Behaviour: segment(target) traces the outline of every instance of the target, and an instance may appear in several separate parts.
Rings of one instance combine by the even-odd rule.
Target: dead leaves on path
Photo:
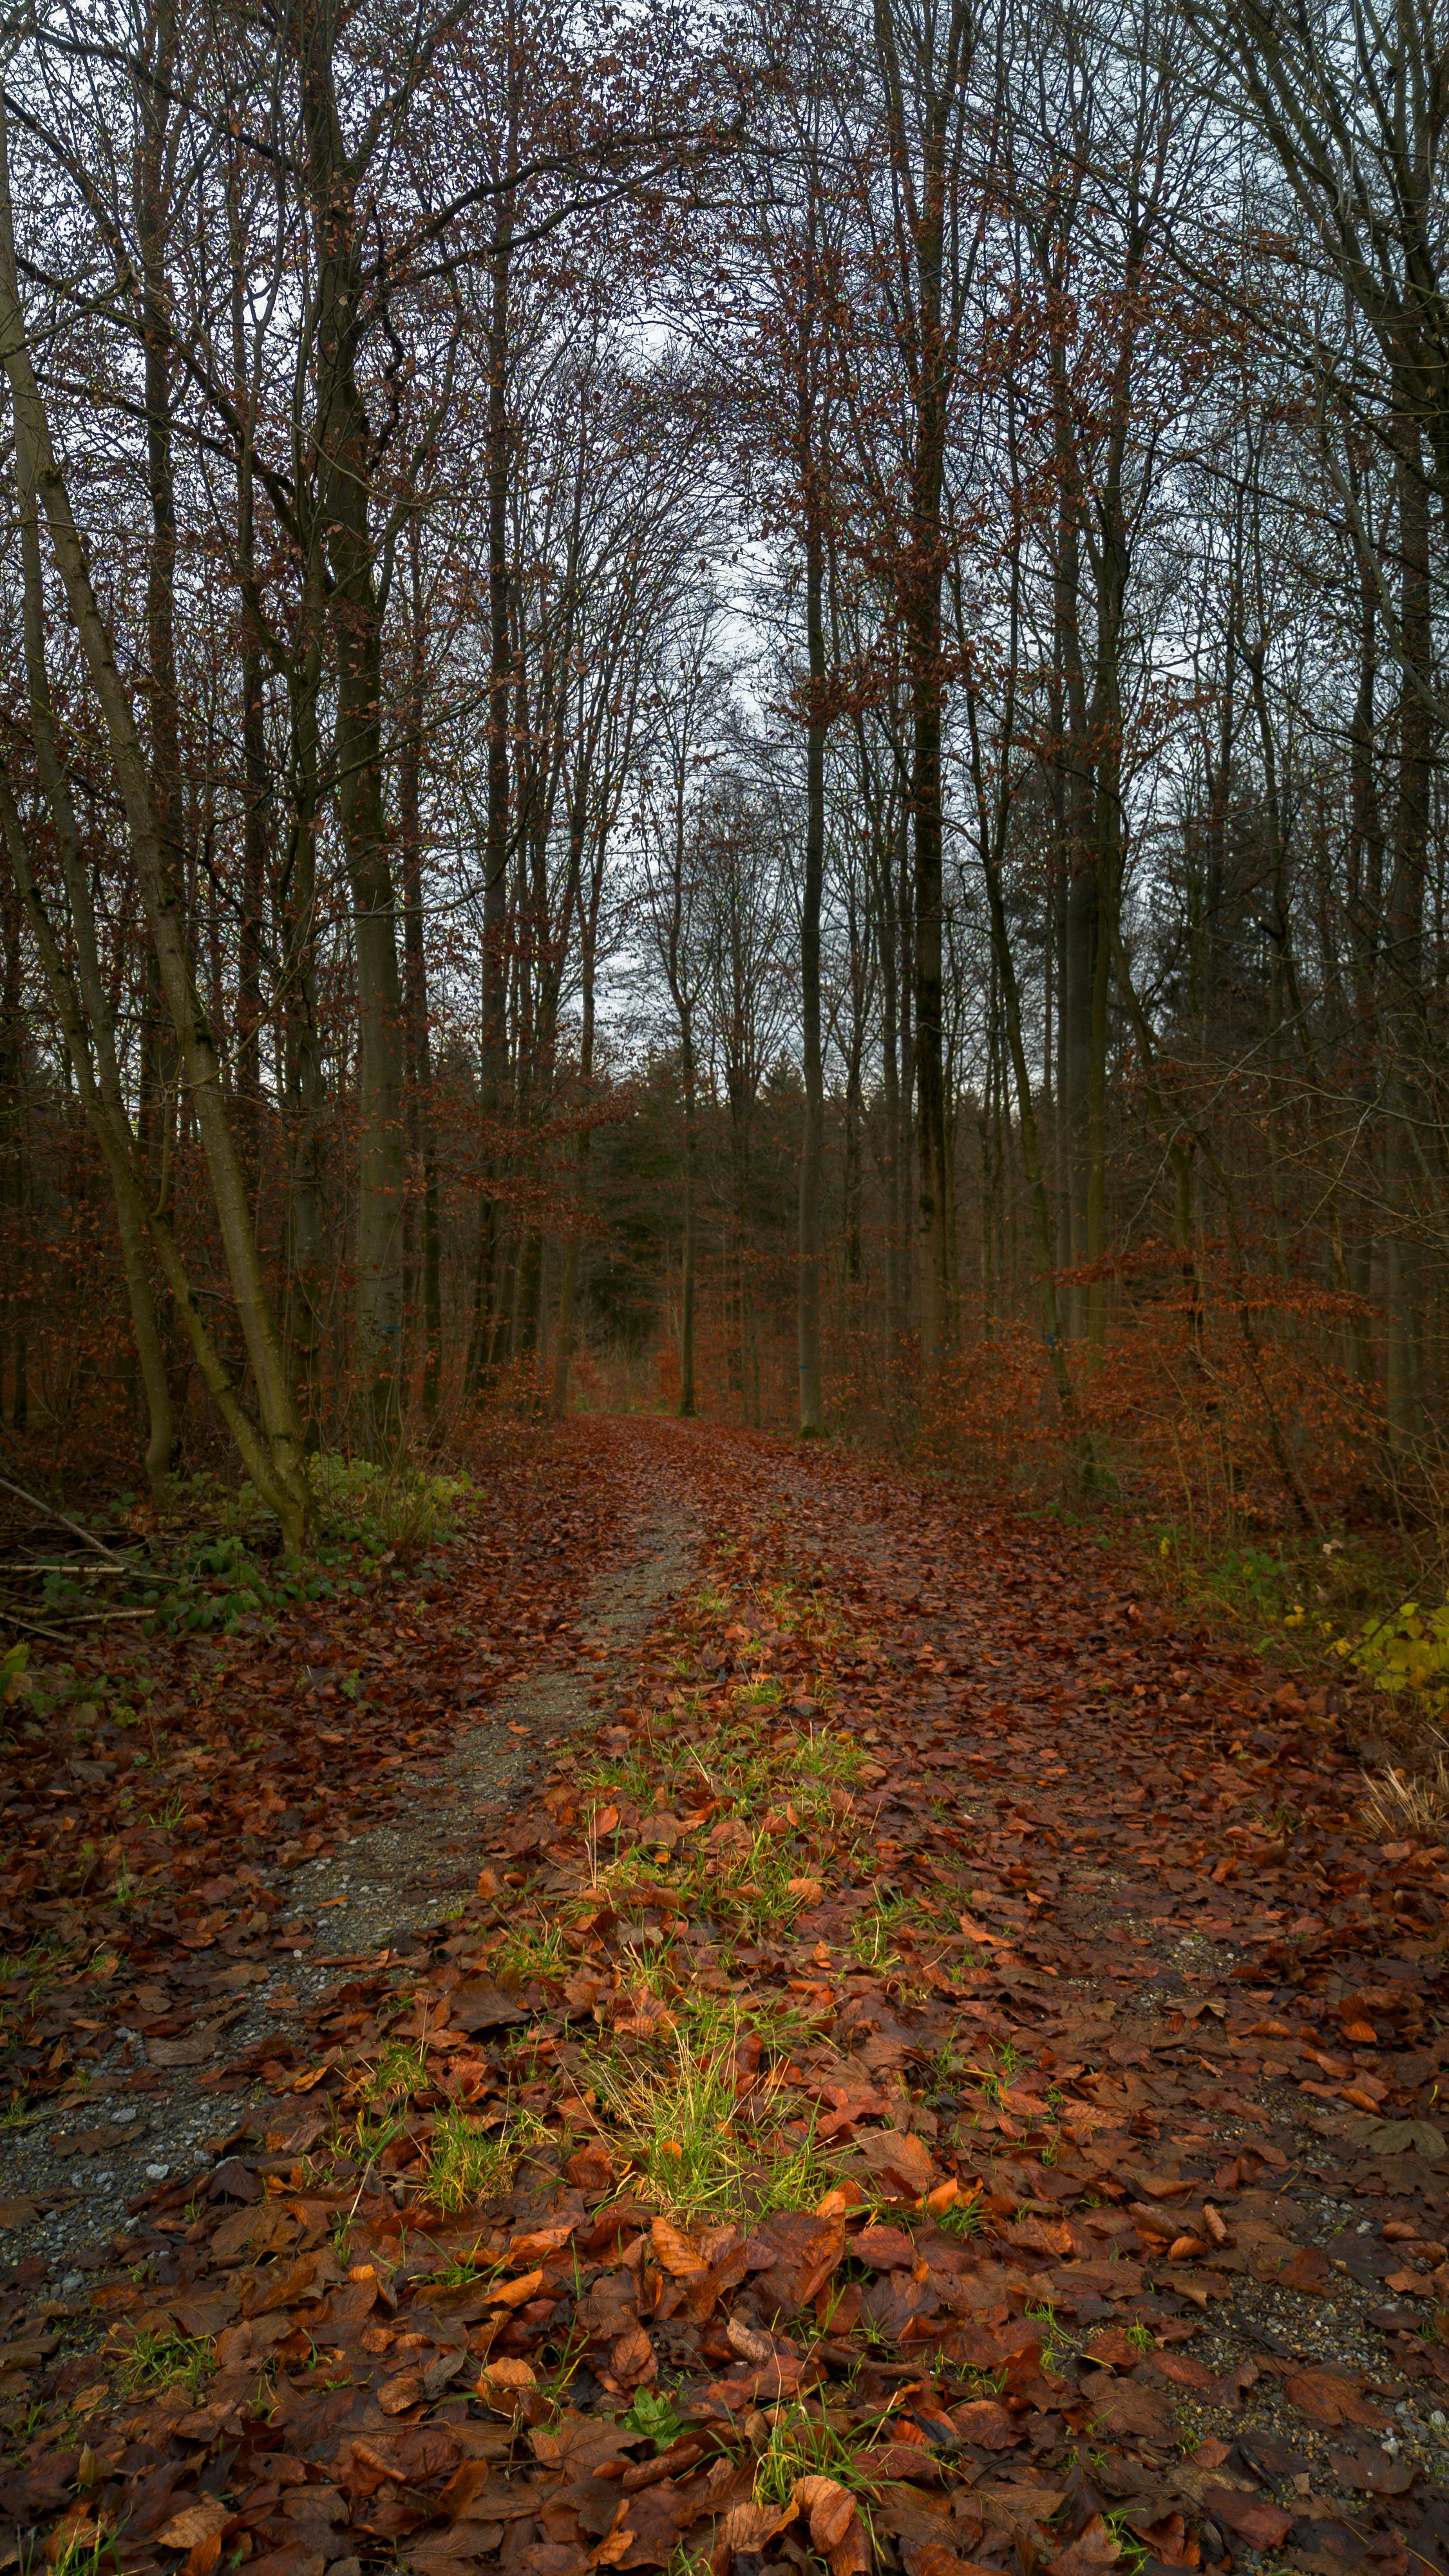
[[[768,1529],[728,1475],[710,1489],[711,1579],[653,1638],[598,1745],[573,1752],[481,1855],[480,1896],[406,1961],[358,1972],[266,2059],[273,2114],[233,2137],[209,2181],[166,2185],[94,2294],[99,2357],[55,2347],[22,2366],[51,2434],[3,2499],[25,2524],[117,2533],[122,2576],[240,2563],[264,2576],[348,2576],[367,2563],[580,2576],[589,2568],[903,2567],[907,2576],[1091,2576],[1104,2569],[1221,2568],[1247,2548],[1309,2571],[1414,2576],[1442,2544],[1433,2487],[1377,2447],[1401,2390],[1441,2403],[1444,2347],[1416,2331],[1445,2297],[1443,2138],[1428,2110],[1437,2068],[1437,1857],[1365,1853],[1309,1711],[1266,1716],[1261,1678],[1117,1614],[1095,1569],[1066,1583],[1033,1539],[961,1542],[939,1506],[862,1475],[848,1524],[877,1560],[842,1573],[830,1542],[832,1466],[779,1475]],[[1337,2300],[1355,2283],[1382,2300],[1375,2367],[1335,2351]],[[45,2321],[20,2290],[9,2326],[19,2350]],[[1231,2316],[1288,2319],[1244,2342],[1222,2335]]]
[[[286,1897],[269,1882],[276,1873],[324,1856],[393,1813],[406,1766],[428,1762],[545,1641],[556,1660],[575,1651],[567,1623],[619,1534],[617,1482],[606,1451],[564,1440],[563,1447],[479,1460],[476,1497],[464,1536],[422,1567],[352,1559],[331,1578],[329,1595],[230,1638],[196,1641],[92,1630],[63,1667],[39,1657],[10,1685],[0,1810],[7,1860],[0,1901],[0,2001],[5,2013],[9,2083],[33,2098],[82,2079],[97,2036],[122,2021],[144,2034],[152,2067],[203,2067],[218,2056],[221,2027],[196,2029],[197,2011],[260,1970],[286,1923]],[[313,1941],[312,1925],[298,1926],[285,1948]]]

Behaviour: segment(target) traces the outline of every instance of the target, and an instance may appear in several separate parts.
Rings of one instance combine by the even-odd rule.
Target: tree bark
[[[393,1454],[402,1440],[403,1251],[406,1163],[403,1111],[404,1012],[382,761],[382,622],[371,511],[375,460],[373,433],[355,369],[366,288],[354,184],[336,102],[331,41],[335,18],[323,0],[295,0],[286,24],[301,86],[307,186],[319,250],[314,284],[317,379],[315,437],[319,466],[319,516],[326,535],[335,673],[334,755],[339,815],[351,894],[358,1016],[359,1160],[355,1327],[364,1441],[374,1456]]]
[[[824,1088],[821,1001],[821,920],[825,855],[826,647],[823,611],[825,552],[817,495],[811,490],[806,499],[806,612],[809,700],[806,731],[806,821],[800,933],[804,1112],[799,1185],[798,1372],[800,1436],[817,1438],[824,1431],[821,1344],[821,1296],[823,1253]]]

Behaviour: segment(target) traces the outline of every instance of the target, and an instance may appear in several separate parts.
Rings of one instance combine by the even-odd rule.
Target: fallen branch
[[[7,1478],[0,1476],[0,1487],[25,1502],[51,1524],[67,1528],[89,1548],[113,1566],[131,1570],[128,1561],[95,1537],[80,1524]]]

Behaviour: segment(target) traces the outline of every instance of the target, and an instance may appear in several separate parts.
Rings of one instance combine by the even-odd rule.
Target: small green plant
[[[487,2132],[456,2105],[439,2115],[425,2160],[426,2194],[439,2211],[452,2214],[469,2208],[481,2199],[494,2197],[510,2189],[516,2160],[505,2135]]]
[[[404,2098],[412,2092],[424,2089],[428,2083],[427,2052],[422,2043],[394,2041],[384,2044],[372,2069],[359,2069],[355,2084],[359,2097],[371,2106]]]
[[[666,2393],[641,2389],[636,2394],[629,2410],[623,2420],[628,2429],[651,2440],[657,2455],[668,2451],[686,2428],[686,2421],[677,2414],[671,2397]]]
[[[567,1972],[569,1963],[562,1927],[544,1922],[541,1918],[535,1923],[523,1925],[508,1933],[489,1959],[490,1972],[517,1978],[521,1982],[534,1979],[562,1977]]]
[[[50,2561],[49,2576],[99,2576],[118,2567],[119,2563],[114,2536],[99,2525],[85,2525],[67,2537],[55,2558]],[[22,2560],[22,2566],[39,2566],[45,2563],[37,2556],[29,2562]]]
[[[602,2056],[584,2061],[588,2078],[613,2117],[633,2158],[668,2205],[684,2213],[739,2200],[742,2154],[733,2125],[736,2105],[732,2041],[675,2028],[672,2048],[655,2061]]]
[[[603,1793],[614,1795],[621,1792],[640,1804],[646,1804],[653,1794],[654,1779],[641,1754],[633,1751],[591,1762],[579,1773],[575,1786],[577,1796],[583,1804]]]
[[[760,2215],[776,2211],[813,2209],[839,2181],[841,2166],[816,2144],[813,2112],[806,2137],[777,2155],[768,2170],[758,2204]]]
[[[770,2508],[788,2505],[800,2478],[818,2474],[832,2479],[860,2499],[860,2517],[874,2556],[874,2536],[867,2505],[879,2497],[879,2489],[860,2460],[825,2417],[812,2415],[803,2404],[779,2411],[756,2463],[754,2494],[756,2503]]]
[[[985,2222],[979,2194],[968,2200],[960,2200],[951,2204],[937,2216],[935,2223],[948,2232],[964,2240],[977,2234]]]
[[[1039,2329],[1042,2367],[1044,2372],[1059,2372],[1062,2364],[1072,2357],[1073,2347],[1059,2326],[1054,2313],[1050,2308],[1035,2302],[1027,2302],[1024,2309],[1025,2319]]]
[[[497,2264],[486,2255],[481,2240],[467,2252],[456,2255],[434,2279],[438,2288],[465,2286],[498,2269]]]
[[[991,2051],[993,2063],[973,2070],[989,2103],[1000,2108],[1023,2062],[1011,2042],[999,2042]]]
[[[1391,1696],[1407,1688],[1436,1716],[1449,1708],[1449,1602],[1429,1610],[1413,1599],[1401,1603],[1395,1612],[1365,1627],[1356,1638],[1341,1638],[1334,1649],[1383,1691]]]
[[[740,1708],[771,1707],[778,1704],[783,1695],[781,1684],[767,1676],[761,1676],[738,1687],[735,1693],[735,1703]]]
[[[199,2396],[213,2359],[210,2339],[187,2337],[174,2332],[144,2329],[138,2332],[117,2373],[117,2386],[127,2397],[175,2386],[185,2386],[190,2394]]]
[[[1121,2512],[1109,2512],[1103,2517],[1106,2528],[1117,2545],[1119,2553],[1116,2564],[1130,2576],[1147,2564],[1152,2555],[1151,2550],[1130,2530]]]
[[[311,1461],[311,1475],[322,1527],[337,1537],[360,1541],[369,1554],[412,1559],[451,1535],[471,1489],[467,1478],[436,1475],[405,1462],[382,1465],[329,1453]]]
[[[850,1944],[853,1956],[861,1967],[868,1970],[880,1969],[900,1962],[896,1940],[913,1910],[909,1898],[877,1896],[872,1905],[853,1919],[850,1932]]]

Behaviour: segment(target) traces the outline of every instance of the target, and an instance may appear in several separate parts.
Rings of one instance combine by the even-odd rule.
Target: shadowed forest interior
[[[1441,52],[1434,11],[1179,0],[917,0],[621,11],[467,0],[455,8],[60,0],[7,35],[0,308],[6,398],[0,476],[0,1376],[5,1460],[28,1490],[242,1472],[296,1546],[311,1514],[308,1454],[444,1456],[480,1407],[652,1406],[913,1448],[1015,1482],[1117,1494],[1191,1531],[1382,1532],[1436,1560],[1446,1484],[1445,589],[1449,406]]]

